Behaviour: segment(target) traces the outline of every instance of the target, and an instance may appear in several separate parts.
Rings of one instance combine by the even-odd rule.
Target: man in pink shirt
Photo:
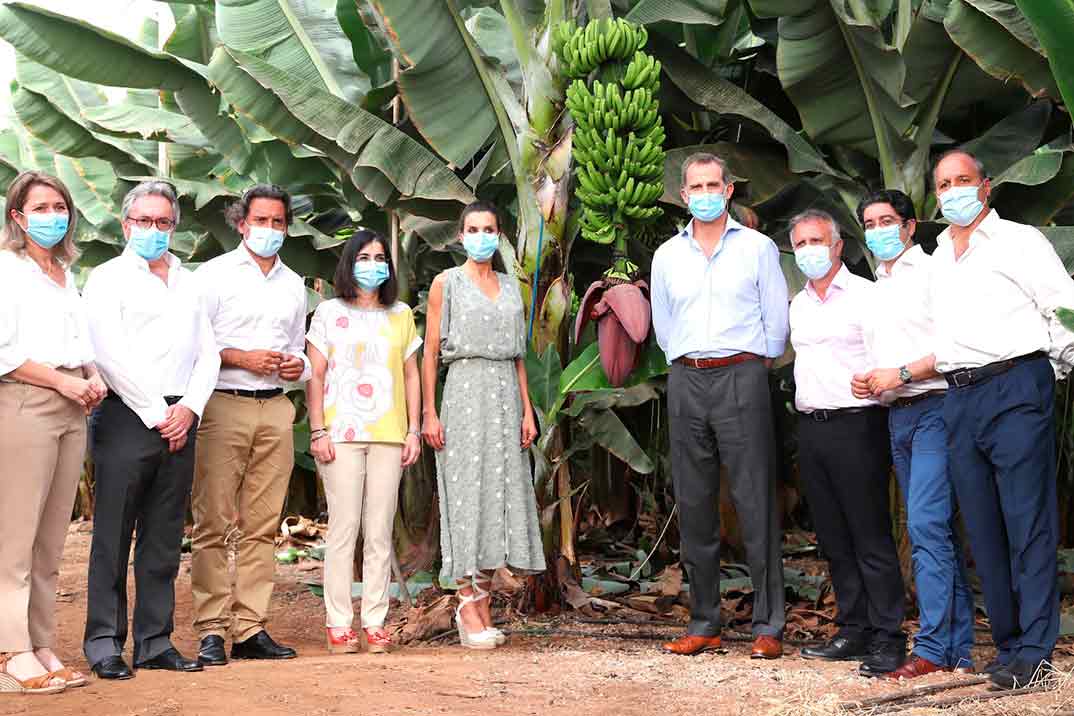
[[[857,398],[851,392],[851,378],[871,368],[864,340],[862,315],[874,286],[872,282],[851,273],[841,260],[843,244],[836,221],[826,212],[810,210],[791,220],[791,238],[797,265],[810,281],[792,301],[790,311],[791,341],[795,351],[796,406],[799,416],[799,470],[820,546],[828,557],[838,609],[836,621],[840,631],[826,645],[801,649],[802,657],[829,660],[861,660],[861,673],[870,676],[893,672],[905,661],[906,637],[902,629],[904,613],[904,589],[891,529],[889,497],[890,444],[886,409],[872,398]]]

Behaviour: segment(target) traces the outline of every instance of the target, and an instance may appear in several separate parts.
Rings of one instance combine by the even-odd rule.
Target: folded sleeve
[[[187,388],[180,403],[189,408],[200,417],[208,400],[217,384],[221,362],[220,353],[213,328],[208,315],[203,297],[199,296],[197,301],[198,321],[198,343],[196,347],[197,354],[194,366],[187,384]]]

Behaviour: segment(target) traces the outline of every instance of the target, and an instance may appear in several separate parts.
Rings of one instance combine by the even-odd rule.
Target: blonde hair
[[[0,234],[0,250],[12,251],[20,256],[24,254],[28,237],[25,231],[14,219],[11,214],[12,210],[22,211],[29,191],[35,186],[45,186],[53,189],[61,195],[68,208],[69,223],[67,231],[62,240],[51,249],[52,255],[66,267],[71,266],[80,255],[74,240],[77,227],[77,211],[70,193],[66,186],[58,179],[42,172],[34,171],[24,171],[18,175],[9,187],[6,196],[4,224]]]

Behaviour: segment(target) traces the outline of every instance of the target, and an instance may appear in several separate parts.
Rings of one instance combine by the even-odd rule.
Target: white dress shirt
[[[151,429],[165,420],[167,407],[164,396],[182,396],[180,403],[200,416],[217,380],[220,362],[219,353],[200,293],[199,283],[173,254],[165,254],[169,267],[167,285],[151,272],[147,262],[128,248],[119,256],[99,266],[91,273],[83,292],[88,305],[90,331],[99,370],[108,386]]]
[[[980,366],[1040,351],[1049,354],[1058,375],[1066,375],[1074,358],[1074,335],[1061,325],[1055,314],[1057,307],[1074,308],[1074,284],[1050,242],[1034,227],[1001,219],[994,209],[972,233],[966,251],[956,260],[949,228],[941,234],[933,258],[930,307],[938,331],[935,351],[937,371],[944,372]]]
[[[660,246],[654,256],[651,272],[652,321],[657,340],[669,363],[682,356],[693,358],[726,357],[743,351],[774,359],[784,353],[788,330],[788,290],[780,264],[778,249],[769,237],[743,226],[728,215],[725,231],[712,256],[706,259],[699,243],[692,236],[692,220],[683,231]]]
[[[804,289],[795,296],[790,307],[791,342],[795,351],[794,375],[796,387],[795,404],[799,412],[873,406],[878,402],[871,399],[857,399],[851,392],[852,375],[867,372],[872,366],[866,351],[863,326],[863,316],[874,286],[873,282],[853,274],[843,264],[837,273],[822,300],[809,280]]]
[[[870,292],[870,304],[864,315],[864,325],[866,348],[871,368],[899,368],[931,354],[935,348],[936,330],[927,305],[932,258],[917,244],[903,253],[892,265],[890,272],[881,263],[876,270],[877,280]],[[941,377],[937,377],[905,384],[883,394],[882,403],[914,396],[930,391],[946,389],[948,383]]]
[[[243,243],[234,250],[213,259],[199,268],[195,274],[201,284],[207,313],[213,328],[218,349],[269,350],[300,357],[305,364],[300,381],[308,381],[311,371],[309,362],[304,352],[306,325],[306,289],[302,278],[278,258],[266,276]],[[269,390],[282,387],[287,383],[277,375],[262,376],[241,368],[222,366],[216,387],[224,389],[253,390]]]
[[[86,311],[70,271],[65,271],[65,287],[58,286],[30,256],[21,256],[12,251],[0,250],[0,285],[4,288],[0,300],[0,379],[30,360],[53,368],[77,369],[93,361],[93,351],[89,335]]]

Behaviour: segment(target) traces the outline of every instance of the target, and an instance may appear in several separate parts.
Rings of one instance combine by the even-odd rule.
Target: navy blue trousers
[[[981,581],[993,636],[1002,664],[1018,660],[1032,664],[1050,658],[1058,635],[1057,535],[1058,523],[1054,413],[1054,374],[1047,358],[1039,358],[1017,364],[1004,373],[968,387],[948,389],[944,403],[944,417],[948,430],[948,451],[951,474]]]

